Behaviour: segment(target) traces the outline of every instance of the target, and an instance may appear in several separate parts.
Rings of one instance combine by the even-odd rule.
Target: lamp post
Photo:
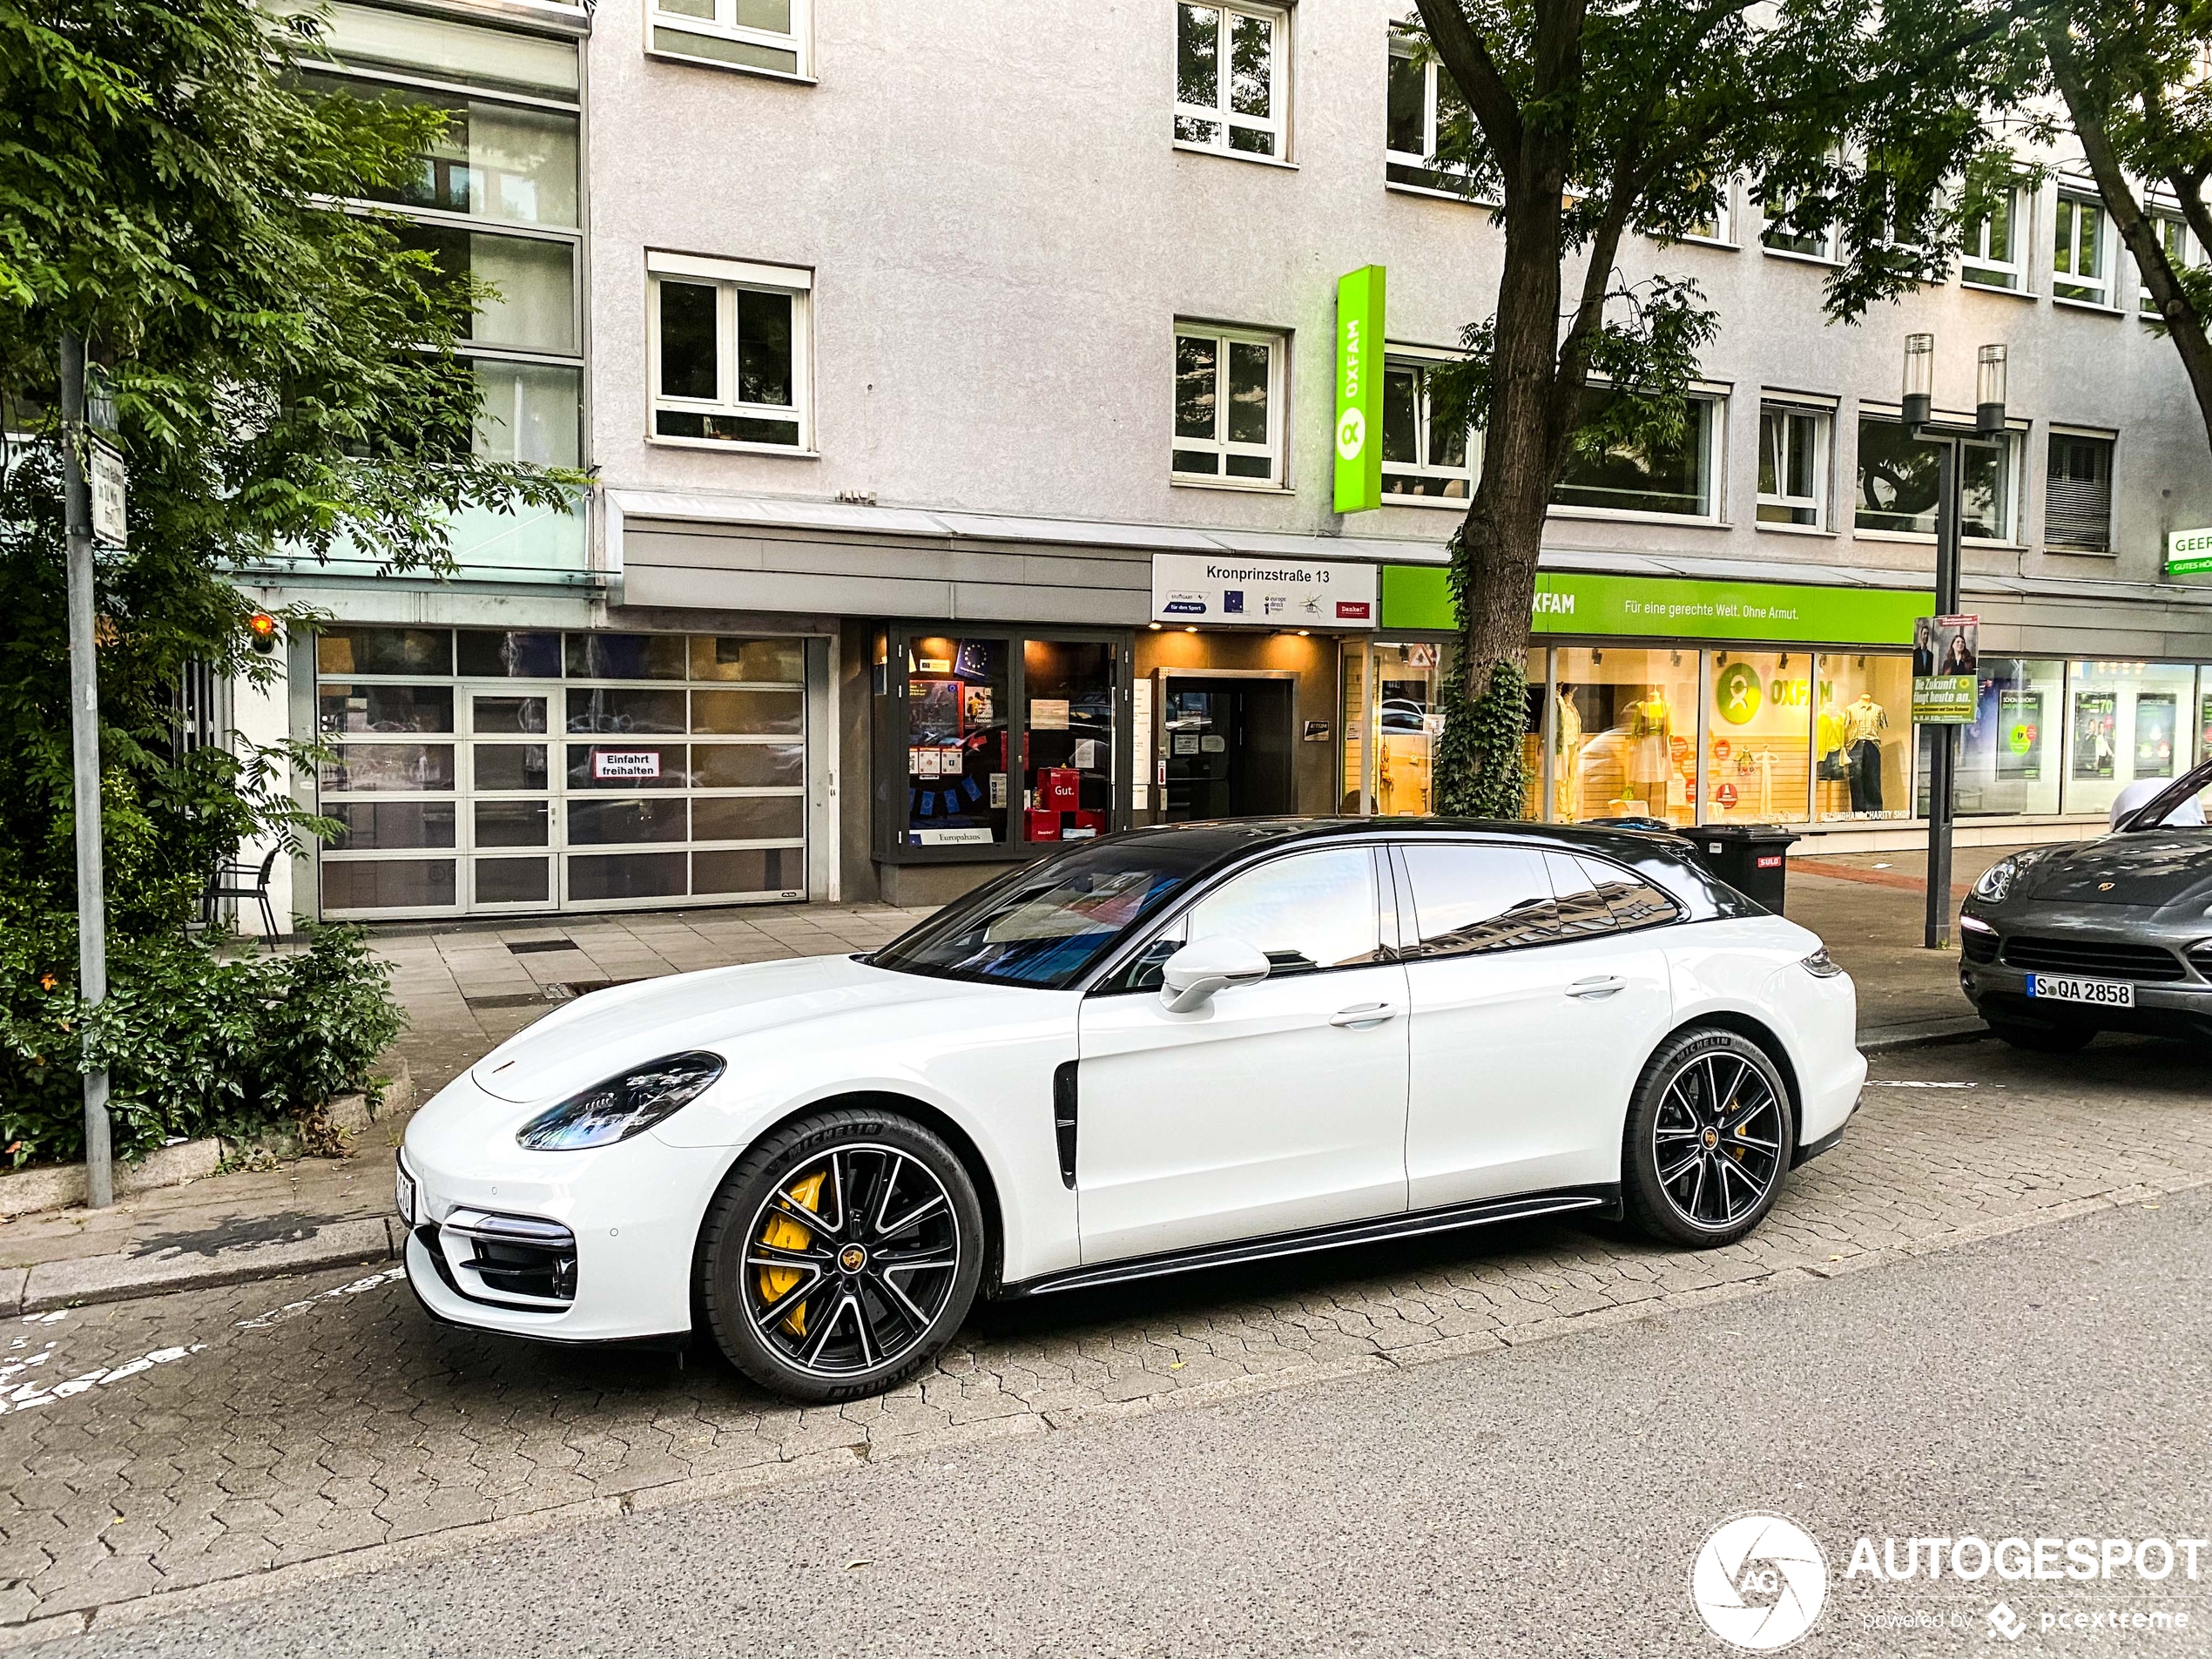
[[[1982,345],[1977,354],[1976,414],[1973,424],[1937,421],[1933,416],[1934,340],[1932,334],[1915,334],[1905,337],[1902,394],[1902,421],[1915,441],[1939,445],[1936,529],[1935,610],[1939,617],[1956,613],[1960,602],[1960,536],[1963,442],[1999,437],[2005,432],[2007,348],[2004,344]],[[1948,724],[1935,726],[1931,743],[1928,864],[1924,947],[1946,950],[1951,944],[1951,887],[1956,729]]]

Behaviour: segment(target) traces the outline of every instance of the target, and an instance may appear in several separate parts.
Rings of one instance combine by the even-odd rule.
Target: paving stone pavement
[[[892,1395],[834,1408],[798,1409],[762,1396],[711,1357],[535,1347],[432,1325],[390,1272],[339,1273],[84,1309],[0,1326],[0,1642],[67,1632],[91,1608],[125,1619],[193,1590],[214,1597],[253,1593],[256,1575],[362,1568],[509,1532],[688,1499],[957,1440],[1068,1428],[1090,1420],[1429,1360],[1480,1363],[1484,1352],[1721,1296],[1817,1291],[1821,1278],[1962,1241],[2212,1182],[2212,1056],[2170,1044],[2109,1039],[2068,1060],[2019,1056],[1992,1043],[1878,1057],[1865,1107],[1838,1150],[1796,1173],[1764,1228],[1741,1244],[1702,1255],[1657,1248],[1609,1227],[1529,1224],[981,1310],[935,1368]]]

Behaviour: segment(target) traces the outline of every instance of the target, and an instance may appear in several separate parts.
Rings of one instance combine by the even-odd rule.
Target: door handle
[[[1386,1002],[1374,1002],[1351,1006],[1340,1010],[1331,1017],[1330,1023],[1333,1026],[1355,1029],[1365,1029],[1381,1024],[1395,1017],[1399,1011],[1395,1005]]]
[[[1618,975],[1596,975],[1573,981],[1567,988],[1566,995],[1577,998],[1592,999],[1607,997],[1626,988],[1627,979]]]

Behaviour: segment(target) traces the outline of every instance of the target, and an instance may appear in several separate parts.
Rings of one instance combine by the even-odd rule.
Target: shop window
[[[2055,206],[2053,266],[2053,297],[2100,306],[2110,304],[2109,240],[2105,210],[2098,200],[2061,192]]]
[[[2055,815],[2060,807],[2060,752],[2065,668],[2063,661],[1985,657],[1981,658],[1977,712],[1973,725],[1957,729],[1953,807],[1959,816]],[[1927,814],[1930,744],[1939,727],[1919,727],[1919,815]]]
[[[1386,138],[1386,182],[1395,185],[1462,195],[1472,194],[1473,182],[1463,165],[1439,159],[1447,134],[1467,134],[1470,128],[1470,116],[1463,98],[1433,53],[1420,37],[1393,31],[1389,39]]]
[[[1008,844],[1011,794],[1009,645],[1004,639],[930,637],[914,638],[909,651],[907,696],[907,800],[900,840],[914,847]]]
[[[331,848],[364,852],[454,847],[456,844],[456,815],[454,802],[432,800],[336,802],[324,806],[323,814],[339,824],[339,833],[327,844]]]
[[[1898,420],[1862,415],[1858,427],[1857,494],[1854,523],[1857,529],[1934,536],[1941,445],[1917,441]],[[2009,542],[2013,530],[2013,436],[1991,442],[1967,442],[1961,444],[1961,534],[1964,538]]]
[[[2047,547],[2065,550],[2103,553],[2112,551],[2112,491],[2114,440],[2109,437],[2054,432],[2049,440],[2045,500],[2044,540]]]
[[[1025,838],[1034,842],[1089,839],[1107,832],[1113,805],[1116,664],[1114,646],[1103,643],[1069,643],[1032,639],[1023,648],[1027,728],[1022,765]]]
[[[565,651],[565,672],[570,679],[642,679],[681,680],[685,678],[687,660],[686,640],[680,635],[607,633],[569,634]]]
[[[1811,529],[1825,529],[1829,437],[1834,418],[1829,411],[1769,401],[1761,406],[1757,522]]]
[[[806,0],[651,0],[651,50],[653,53],[718,65],[797,77],[807,75]]]
[[[807,447],[807,310],[812,273],[799,269],[649,253],[653,431],[655,437],[801,450]]]
[[[1424,816],[1439,812],[1433,788],[1433,755],[1444,725],[1444,687],[1454,646],[1451,642],[1351,642],[1344,649],[1342,811],[1357,815]],[[1530,690],[1524,733],[1524,770],[1527,783],[1523,811],[1529,819],[1541,818],[1544,651],[1531,650],[1525,663]]]
[[[1693,395],[1680,428],[1673,434],[1614,442],[1597,451],[1578,449],[1570,459],[1553,495],[1554,506],[1610,512],[1697,517],[1713,517],[1713,438],[1717,400]],[[1594,387],[1584,393],[1584,422],[1596,419],[1620,393]]]
[[[1910,657],[1870,653],[1824,653],[1819,657],[1814,737],[1816,817],[1821,820],[1905,817],[1908,813],[1912,677]]]
[[[1556,651],[1551,718],[1554,746],[1552,818],[1569,823],[1612,817],[1650,817],[1683,826],[1696,821],[1698,658],[1691,649],[1577,648]]]
[[[1178,326],[1176,334],[1175,410],[1171,469],[1176,481],[1271,487],[1281,481],[1281,388],[1284,341],[1279,334]]]
[[[1285,158],[1286,150],[1290,15],[1281,10],[1259,6],[1184,3],[1177,6],[1177,87],[1172,133],[1177,145],[1254,158]]]
[[[1393,354],[1386,361],[1383,400],[1382,494],[1415,502],[1432,501],[1460,506],[1472,496],[1474,480],[1469,428],[1438,419],[1431,379],[1439,360]]]
[[[1960,267],[1960,278],[1966,284],[2018,292],[2026,289],[2027,279],[2020,234],[2024,192],[2016,185],[1999,192],[1986,212],[1966,221],[1963,228]]]
[[[448,631],[401,628],[339,628],[321,631],[317,637],[317,666],[320,675],[450,675],[453,663],[453,636]]]
[[[2121,790],[2133,781],[2175,778],[2191,764],[2191,704],[2197,691],[2195,670],[2188,666],[2134,663],[2090,662],[2071,664],[2068,674],[2062,813],[2070,815],[2106,815]],[[2195,710],[2199,724],[2211,724],[2212,706]]]
[[[1811,806],[1813,658],[1806,652],[1716,651],[1710,660],[1711,703],[1705,762],[1704,822],[1805,822]],[[1877,707],[1858,711],[1859,725],[1844,734],[1863,738],[1909,719],[1909,707]],[[1856,801],[1861,811],[1894,815],[1902,804],[1880,794],[1881,775],[1871,768]]]

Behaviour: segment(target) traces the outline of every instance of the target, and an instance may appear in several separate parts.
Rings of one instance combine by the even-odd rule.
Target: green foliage
[[[293,71],[315,39],[312,16],[278,17],[247,0],[0,0],[0,1110],[15,1159],[64,1156],[76,1145],[77,955],[58,363],[63,334],[79,335],[100,368],[129,469],[129,552],[101,555],[96,585],[105,848],[113,1001],[92,1031],[116,1076],[118,1148],[298,1103],[360,1079],[370,1047],[395,1029],[379,972],[341,934],[282,962],[222,963],[186,934],[209,873],[248,842],[287,846],[323,828],[290,798],[300,752],[237,742],[185,753],[179,740],[175,693],[189,663],[266,685],[279,664],[252,651],[245,624],[254,609],[224,574],[280,545],[322,556],[341,546],[396,567],[435,570],[448,561],[448,523],[459,509],[561,506],[575,475],[486,460],[474,451],[481,397],[459,345],[486,290],[450,280],[380,212],[341,205],[395,193],[448,119],[442,111],[307,90]]]
[[[82,1155],[81,1055],[111,1067],[112,1135],[118,1157],[138,1157],[169,1138],[246,1132],[373,1082],[372,1067],[402,1023],[388,996],[388,968],[369,953],[357,928],[317,931],[305,952],[221,957],[216,939],[161,935],[122,945],[111,957],[111,994],[90,1011],[57,979],[21,959],[19,931],[0,936],[0,1145],[10,1166]]]
[[[1465,653],[1458,653],[1446,674],[1443,694],[1447,718],[1439,740],[1433,775],[1437,779],[1437,811],[1446,816],[1511,820],[1527,815],[1527,782],[1524,745],[1528,683],[1520,664],[1508,661],[1494,664],[1483,695],[1468,703]]]

